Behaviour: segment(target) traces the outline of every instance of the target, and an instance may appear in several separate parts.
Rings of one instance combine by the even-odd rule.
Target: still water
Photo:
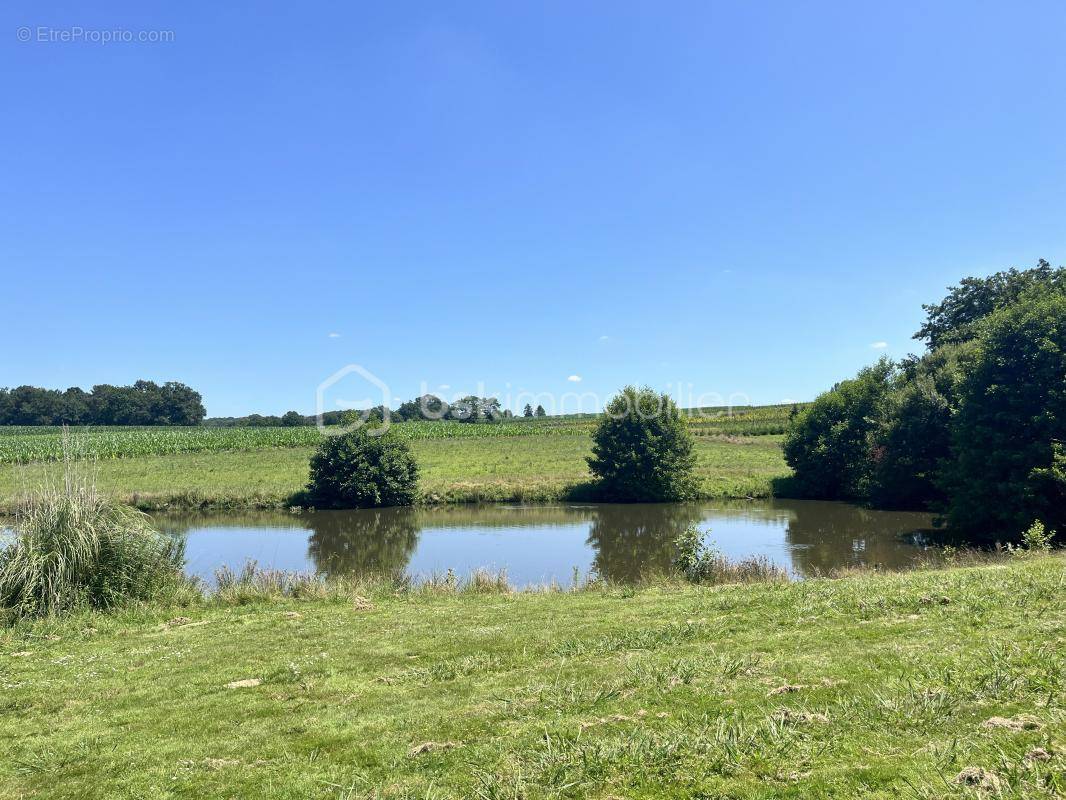
[[[694,523],[707,533],[707,540],[732,559],[763,556],[804,578],[845,566],[860,565],[905,566],[922,553],[922,534],[933,527],[929,514],[875,511],[840,503],[813,501],[773,500],[749,502],[699,504],[607,505],[584,504],[451,506],[431,508],[309,512],[305,513],[249,512],[230,514],[156,514],[153,521],[162,530],[185,538],[188,571],[209,580],[223,564],[238,569],[253,558],[260,567],[328,574],[406,572],[416,578],[453,570],[462,577],[479,568],[506,571],[513,585],[526,586],[556,581],[568,585],[576,568],[582,575],[596,574],[621,583],[670,568],[677,534]]]

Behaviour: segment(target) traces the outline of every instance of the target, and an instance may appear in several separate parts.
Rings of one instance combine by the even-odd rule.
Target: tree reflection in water
[[[319,572],[329,575],[378,573],[392,575],[406,571],[423,533],[428,530],[456,532],[456,549],[470,547],[471,541],[462,535],[492,529],[537,528],[574,525],[590,517],[590,512],[581,507],[549,506],[460,505],[418,509],[398,508],[351,511],[316,512],[305,515],[306,524],[313,531],[309,543],[309,554]]]
[[[199,532],[200,559],[213,568],[235,557],[231,536],[235,530],[287,537],[302,530],[307,531],[306,567],[325,575],[358,574],[394,575],[408,570],[424,532],[432,531],[444,538],[456,564],[477,565],[485,554],[485,529],[500,529],[503,539],[496,539],[492,560],[505,565],[518,583],[522,583],[524,553],[530,552],[530,541],[561,541],[544,534],[567,528],[588,547],[592,570],[610,582],[627,583],[671,571],[677,536],[690,525],[700,525],[732,559],[762,552],[802,576],[813,576],[860,564],[900,567],[911,563],[920,552],[912,535],[931,528],[931,516],[918,513],[873,511],[842,503],[784,500],[706,504],[601,505],[592,504],[508,506],[486,505],[292,513],[252,512],[221,514],[162,514],[154,520],[159,529],[176,536]],[[574,549],[559,553],[559,564],[548,566],[558,580],[566,581],[574,564]],[[540,580],[545,561],[541,559],[532,580]]]
[[[327,576],[348,575],[396,575],[404,573],[418,543],[421,529],[417,512],[409,508],[387,508],[360,511],[356,514],[340,511],[321,511],[308,513],[301,516],[312,532],[308,541],[308,553],[318,572]]]
[[[704,518],[706,509],[700,505],[680,504],[634,504],[630,505],[600,505],[595,507],[587,542],[594,552],[593,569],[598,575],[611,582],[624,583],[638,582],[641,578],[670,573],[676,552],[675,540],[690,525],[697,524]]]
[[[864,565],[888,568],[904,567],[912,563],[919,552],[915,545],[913,536],[933,527],[931,515],[917,512],[894,512],[878,511],[836,502],[789,500],[779,504],[788,507],[789,515],[786,536],[791,549],[794,571],[806,577],[823,575],[843,567]]]

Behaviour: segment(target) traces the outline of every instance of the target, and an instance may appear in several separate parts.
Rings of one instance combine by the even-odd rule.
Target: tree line
[[[239,417],[206,417],[201,394],[181,382],[167,382],[161,385],[151,381],[139,380],[129,386],[97,385],[87,392],[75,386],[62,391],[24,385],[12,389],[0,388],[0,425],[38,426],[81,425],[193,426],[202,424],[211,427],[291,427],[316,425],[317,417],[291,410],[281,415],[252,414]],[[446,420],[465,422],[492,422],[515,417],[509,409],[502,409],[497,398],[470,395],[450,404],[441,398],[428,394],[404,403],[388,412],[391,421]],[[330,411],[323,414],[324,425],[339,425],[348,422],[352,411]],[[543,417],[547,414],[540,404],[534,409],[527,403],[523,417]],[[384,405],[360,412],[381,419],[384,415]]]
[[[390,422],[447,420],[468,423],[495,422],[514,418],[514,413],[508,409],[503,409],[498,398],[470,395],[450,403],[432,394],[427,394],[402,403],[395,409],[387,409],[382,405],[359,411],[331,411],[323,413],[322,422],[326,425],[339,425],[347,423],[353,415],[370,419],[383,420],[387,412]],[[290,411],[280,416],[254,414],[241,417],[214,417],[204,420],[205,425],[215,427],[244,427],[311,426],[317,423],[316,415],[303,415],[296,411]],[[541,404],[534,409],[527,403],[523,413],[523,417],[546,417],[546,412]]]
[[[838,384],[794,416],[783,448],[800,494],[827,499],[865,500],[878,507],[934,510],[952,530],[986,541],[1015,539],[1036,520],[1061,533],[1066,531],[1066,270],[1042,260],[1033,270],[1004,270],[986,278],[966,278],[939,303],[923,306],[928,317],[914,337],[926,344],[926,352],[895,362],[885,359]]]
[[[205,410],[200,393],[179,382],[167,382],[161,385],[151,381],[138,380],[130,386],[96,385],[88,392],[76,387],[57,390],[22,385],[13,389],[0,388],[0,425],[50,426],[61,425],[159,425],[182,426],[199,425],[204,418]]]

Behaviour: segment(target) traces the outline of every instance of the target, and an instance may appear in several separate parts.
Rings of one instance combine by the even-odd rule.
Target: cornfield
[[[691,431],[696,436],[756,436],[785,434],[788,427],[793,408],[800,410],[808,404],[783,404],[768,406],[740,406],[693,409],[684,412]]]
[[[251,451],[278,448],[313,447],[323,436],[315,427],[214,428],[200,427],[96,427],[71,429],[69,448],[73,457],[99,460],[199,452]],[[411,440],[497,437],[589,435],[596,423],[596,415],[574,415],[529,419],[516,419],[490,424],[470,424],[454,421],[418,421],[394,423],[391,427],[395,435]],[[724,409],[700,409],[685,417],[692,432],[699,436],[734,435],[753,436],[783,433],[787,426],[791,405]],[[0,427],[0,464],[58,461],[63,457],[62,429],[55,427],[11,427]]]
[[[311,446],[318,442],[321,434],[314,428],[254,428],[230,429],[167,427],[140,428],[136,427],[70,429],[70,455],[75,458],[106,459],[194,452],[255,450],[282,447]],[[0,463],[22,463],[60,460],[63,456],[62,431],[58,428],[13,428],[0,428]]]
[[[314,427],[270,427],[256,428],[102,427],[71,430],[70,453],[74,458],[99,460],[199,452],[249,451],[278,448],[311,447],[320,442],[323,435]],[[423,422],[396,423],[390,427],[397,435],[410,440],[419,439],[582,434],[588,427],[564,426],[543,427],[508,423],[474,425],[457,422]],[[62,433],[60,428],[0,427],[0,464],[58,461],[63,458]]]

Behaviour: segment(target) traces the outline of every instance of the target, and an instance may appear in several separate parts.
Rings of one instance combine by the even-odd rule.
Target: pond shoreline
[[[112,495],[117,501],[145,512],[176,511],[222,512],[229,511],[286,511],[290,510],[309,511],[315,510],[314,506],[306,505],[301,493],[256,493],[236,494],[180,491],[169,493],[116,493]],[[420,497],[412,507],[421,508],[486,504],[571,502],[596,502],[590,485],[586,483],[559,486],[535,485],[527,487],[480,485],[455,485]],[[787,495],[775,494],[768,483],[761,492],[757,489],[743,493],[721,492],[700,492],[694,501],[713,501],[724,500],[751,501],[775,498],[788,499]],[[0,501],[0,519],[11,516],[14,510],[13,498],[7,497]]]

